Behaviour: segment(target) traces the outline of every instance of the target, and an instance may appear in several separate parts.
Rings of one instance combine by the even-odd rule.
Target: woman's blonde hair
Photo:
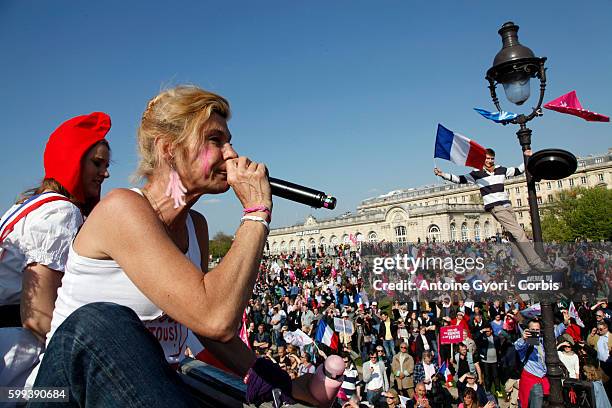
[[[204,142],[201,128],[214,112],[226,119],[230,119],[230,109],[228,101],[224,98],[216,94],[191,85],[181,85],[162,92],[149,101],[142,117],[137,136],[138,147],[140,158],[138,167],[133,177],[134,181],[144,178],[148,179],[156,168],[160,167],[164,159],[157,146],[158,142],[167,142],[175,149],[177,159],[182,159],[189,147],[198,146]]]

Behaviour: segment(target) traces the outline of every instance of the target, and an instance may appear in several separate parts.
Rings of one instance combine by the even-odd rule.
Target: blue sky
[[[232,105],[233,117],[229,123],[237,152],[268,164],[271,175],[326,191],[339,197],[336,211],[316,210],[276,198],[273,227],[292,225],[310,214],[322,219],[353,210],[364,199],[396,189],[440,183],[432,174],[435,131],[438,123],[496,149],[498,163],[519,164],[520,150],[513,125],[504,127],[485,120],[471,110],[474,106],[493,110],[484,75],[502,44],[496,30],[508,19],[520,25],[519,39],[539,56],[549,57],[546,102],[575,88],[584,108],[611,115],[612,55],[610,51],[612,2],[605,0],[582,5],[555,1],[517,1],[504,8],[485,1],[308,1],[212,1],[105,1],[0,1],[0,117],[2,121],[0,176],[0,206],[7,209],[20,191],[38,184],[43,174],[42,157],[45,141],[58,124],[72,116],[100,110],[110,114],[114,125],[109,134],[114,162],[102,192],[128,185],[128,178],[136,166],[135,133],[145,102],[165,86],[192,83],[226,96]],[[534,150],[558,146],[579,155],[604,152],[612,145],[610,123],[593,123],[547,110],[544,116],[532,122]],[[219,230],[232,234],[240,222],[241,208],[232,191],[222,195],[202,198],[195,208],[207,216],[212,236]],[[459,173],[468,169],[437,161],[441,168]],[[502,96],[502,106],[511,111],[525,111],[513,108]],[[527,107],[535,103],[535,85]]]

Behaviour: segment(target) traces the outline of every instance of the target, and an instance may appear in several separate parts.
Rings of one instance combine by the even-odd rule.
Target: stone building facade
[[[319,220],[312,216],[307,217],[303,224],[272,229],[268,238],[269,251],[273,254],[290,251],[305,252],[319,246],[328,247],[342,243],[353,244],[360,241],[415,242],[429,240],[443,241],[464,240],[483,240],[501,232],[501,227],[489,213],[484,210],[478,188],[474,185],[448,184],[398,190],[362,201],[355,213],[348,213],[331,219]],[[578,159],[578,168],[572,176],[559,181],[543,181],[535,185],[540,209],[554,201],[557,192],[574,188],[604,186],[612,189],[612,147],[606,153]],[[507,180],[505,185],[519,223],[527,230],[531,229],[525,177],[521,175]]]

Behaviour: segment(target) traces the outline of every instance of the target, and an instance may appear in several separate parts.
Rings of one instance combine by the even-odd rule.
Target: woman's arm
[[[42,264],[34,263],[26,267],[23,272],[23,287],[20,312],[23,326],[31,331],[40,341],[45,342],[47,333],[50,331],[52,316],[57,296],[57,290],[61,285],[61,281],[63,273],[53,270]]]

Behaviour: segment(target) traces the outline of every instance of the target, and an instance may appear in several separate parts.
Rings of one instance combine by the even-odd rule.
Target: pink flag
[[[247,331],[247,322],[246,309],[243,313],[241,328],[239,334],[240,339],[246,344],[249,349],[251,348],[250,344],[249,343]]]
[[[294,271],[291,269],[289,269],[288,274],[289,272],[289,276],[292,282],[293,282],[297,279],[296,278]]]
[[[582,107],[578,99],[575,90],[568,93],[549,102],[544,105],[545,108],[563,113],[574,115],[589,121],[610,122],[610,117],[584,109]]]
[[[571,302],[570,303],[568,311],[571,318],[572,316],[576,321],[577,325],[578,325],[583,328],[585,327],[584,323],[583,322],[579,316],[574,304],[573,305],[573,301]]]

